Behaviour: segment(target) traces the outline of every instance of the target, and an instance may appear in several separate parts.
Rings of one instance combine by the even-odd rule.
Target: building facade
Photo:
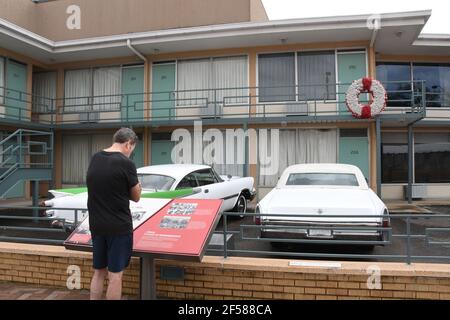
[[[175,129],[184,128],[193,132],[195,121],[201,121],[202,132],[213,128],[225,133],[229,128],[255,132],[243,144],[226,135],[224,158],[232,151],[234,163],[214,165],[219,173],[254,176],[261,197],[275,185],[280,174],[289,165],[297,163],[326,162],[350,163],[360,167],[372,188],[387,200],[411,198],[450,199],[450,35],[419,34],[432,13],[428,11],[385,14],[376,17],[365,15],[338,17],[269,21],[260,0],[234,1],[198,0],[180,1],[60,0],[38,3],[27,0],[5,0],[0,15],[0,129],[5,139],[19,128],[52,133],[52,181],[39,183],[40,193],[45,196],[48,189],[83,185],[91,154],[110,144],[112,133],[122,126],[131,126],[141,137],[132,159],[139,166],[172,162],[171,152],[175,142],[170,139]],[[355,119],[345,106],[345,94],[351,82],[365,76],[381,80],[388,92],[388,106],[382,115],[368,120]],[[279,164],[277,172],[270,175],[263,174],[261,168],[266,159],[260,154],[270,154],[270,146],[259,143],[262,129],[279,129]],[[5,197],[30,196],[32,186],[25,180],[8,191]],[[1,166],[9,168],[11,161],[3,150]],[[239,160],[234,157],[240,147],[244,150],[244,158]],[[39,158],[38,154],[28,153],[29,162]],[[5,141],[0,149],[11,150]]]

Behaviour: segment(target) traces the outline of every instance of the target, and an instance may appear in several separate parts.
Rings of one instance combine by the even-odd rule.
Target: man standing
[[[141,186],[138,180],[135,165],[129,158],[135,147],[138,139],[132,129],[122,128],[114,134],[112,146],[95,154],[92,158],[88,169],[87,176],[89,223],[92,236],[93,250],[93,263],[94,273],[91,284],[90,300],[98,300],[102,298],[104,281],[107,275],[109,281],[106,296],[107,300],[120,300],[122,293],[122,279],[123,271],[129,264],[131,258],[133,242],[133,234],[132,219],[129,204],[129,200],[139,202],[141,193]]]

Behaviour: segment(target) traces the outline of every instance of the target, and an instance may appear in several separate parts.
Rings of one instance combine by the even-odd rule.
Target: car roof
[[[290,174],[295,173],[341,173],[354,174],[357,178],[360,189],[368,189],[367,183],[361,170],[357,166],[346,164],[330,164],[303,164],[293,165],[287,168],[283,173],[278,182],[277,187],[284,187],[288,178]]]
[[[338,173],[350,173],[357,174],[361,172],[359,168],[353,165],[345,164],[335,164],[330,163],[326,164],[299,164],[290,166],[286,169],[285,169],[284,173],[291,173],[308,172],[313,173],[311,172],[319,173],[323,172]]]
[[[205,169],[210,169],[210,166],[205,165],[187,164],[167,164],[165,165],[155,165],[144,167],[138,168],[137,171],[138,174],[155,174],[169,176],[178,179],[182,178],[188,174],[195,171]]]

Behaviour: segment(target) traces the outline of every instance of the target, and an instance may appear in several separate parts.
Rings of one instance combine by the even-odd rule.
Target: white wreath
[[[373,117],[381,113],[385,109],[387,102],[387,94],[385,89],[381,83],[377,80],[368,78],[361,78],[353,82],[348,89],[346,95],[346,104],[350,111],[355,117],[360,118],[366,118]],[[373,100],[371,104],[367,106],[359,103],[359,97],[361,93],[367,93],[371,94]],[[367,116],[363,111],[363,109],[369,107],[370,112],[370,116]],[[370,88],[365,88],[364,81],[371,83]]]

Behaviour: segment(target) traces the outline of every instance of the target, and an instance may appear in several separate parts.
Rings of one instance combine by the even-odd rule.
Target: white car
[[[261,238],[286,239],[320,239],[353,240],[362,242],[369,241],[383,242],[388,241],[389,230],[382,230],[377,228],[390,228],[390,222],[388,209],[380,199],[369,187],[360,169],[353,165],[337,164],[303,164],[288,167],[283,173],[275,188],[268,193],[257,205],[256,210],[260,215],[255,217],[255,222],[261,226]],[[309,217],[299,217],[293,215],[306,215]],[[275,213],[281,216],[270,216]],[[373,247],[373,243],[366,246]]]
[[[134,220],[142,214],[142,199],[155,198],[171,199],[180,197],[192,199],[224,199],[220,212],[229,211],[245,214],[247,207],[247,202],[252,200],[255,196],[254,181],[253,177],[245,177],[219,176],[212,167],[204,165],[178,164],[169,164],[144,167],[137,169],[138,177],[143,189],[140,202],[136,203],[130,200],[130,209]],[[50,190],[54,198],[44,202],[45,206],[50,207],[46,212],[48,217],[64,220],[66,225],[74,224],[75,220],[79,222],[87,216],[87,200],[88,196],[86,188],[74,188],[70,189]],[[74,208],[80,209],[76,218]],[[69,208],[64,210],[59,208]]]

